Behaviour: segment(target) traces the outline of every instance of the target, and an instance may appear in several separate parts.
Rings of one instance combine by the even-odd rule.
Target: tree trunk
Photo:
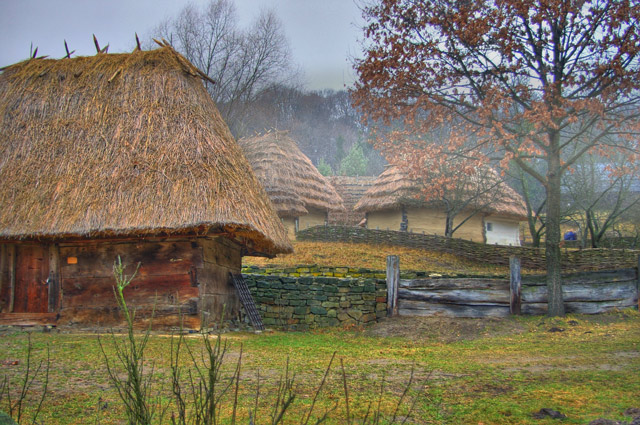
[[[447,212],[446,220],[445,225],[445,236],[448,237],[452,237],[453,235],[453,222],[455,215],[449,212]]]
[[[563,301],[561,274],[561,251],[560,247],[561,237],[560,221],[561,219],[561,174],[560,157],[558,151],[552,148],[549,156],[547,181],[549,185],[546,187],[547,195],[546,239],[545,248],[545,253],[547,268],[548,312],[548,316],[564,316],[565,312]]]

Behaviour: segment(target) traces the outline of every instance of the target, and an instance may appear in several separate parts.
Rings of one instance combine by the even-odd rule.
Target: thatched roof
[[[401,208],[402,206],[421,207],[428,206],[433,207],[438,205],[437,201],[424,202],[421,198],[421,186],[417,180],[411,178],[397,166],[389,166],[377,179],[355,206],[356,211],[368,212]],[[527,216],[524,201],[520,195],[503,182],[494,190],[499,192],[499,196],[482,208],[482,212],[520,220],[524,220]]]
[[[32,238],[47,239],[222,233],[243,242],[250,253],[271,255],[292,250],[285,231],[272,206],[202,83],[198,70],[170,47],[166,46],[152,51],[137,51],[127,54],[106,54],[57,60],[32,59],[7,67],[0,77],[0,237],[5,240]]]
[[[310,208],[327,211],[344,209],[342,200],[333,187],[319,172],[307,156],[302,153],[293,139],[285,131],[272,131],[263,135],[239,140],[240,145],[244,151],[258,178],[264,186],[279,215],[283,217],[295,217],[306,214]]]
[[[342,199],[345,207],[345,211],[330,211],[328,218],[329,225],[333,224],[354,226],[361,222],[365,217],[364,212],[356,212],[353,208],[366,192],[376,181],[376,177],[370,176],[359,176],[355,177],[349,176],[332,176],[327,178]]]

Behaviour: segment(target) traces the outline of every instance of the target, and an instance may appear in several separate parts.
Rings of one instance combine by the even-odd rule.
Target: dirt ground
[[[383,337],[402,337],[417,341],[422,340],[426,341],[451,342],[477,339],[483,336],[503,336],[520,334],[527,331],[527,324],[513,317],[503,318],[451,318],[439,316],[422,317],[418,316],[404,317],[398,317],[388,318],[365,328],[364,332],[369,335]],[[550,318],[543,316],[535,318],[528,318],[538,327],[550,332],[561,332],[564,328],[578,325],[578,321],[570,318]],[[604,325],[623,321],[629,319],[624,314],[615,312],[605,314],[593,315],[581,315],[579,319],[582,322],[596,323]]]

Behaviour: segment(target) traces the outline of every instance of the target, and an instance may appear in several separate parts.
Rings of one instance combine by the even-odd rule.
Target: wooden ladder
[[[246,283],[243,278],[242,274],[238,273],[233,273],[229,272],[234,286],[244,307],[246,313],[254,329],[264,331],[264,326],[261,317],[258,312],[256,305]]]

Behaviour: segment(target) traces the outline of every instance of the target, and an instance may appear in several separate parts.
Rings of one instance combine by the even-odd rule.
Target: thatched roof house
[[[295,238],[295,231],[309,227],[326,224],[328,211],[344,209],[342,200],[333,187],[319,172],[308,157],[302,153],[293,139],[285,131],[272,131],[263,135],[239,140],[241,146],[255,173],[265,188],[273,204],[286,227],[291,238]]]
[[[375,229],[405,230],[418,233],[435,234],[444,234],[446,216],[441,203],[437,201],[425,202],[420,197],[422,183],[411,178],[397,166],[389,166],[377,179],[355,206],[355,210],[367,213],[367,227]],[[526,219],[526,210],[522,197],[504,183],[500,183],[495,190],[500,194],[482,206],[479,211],[457,230],[453,236],[471,240],[510,245],[520,245],[519,222]]]
[[[240,255],[272,255],[292,250],[285,232],[268,199],[202,83],[199,71],[168,45],[156,50],[60,59],[32,59],[7,67],[0,77],[0,237],[3,253],[0,274],[0,307],[3,312],[60,312],[60,286],[73,285],[64,291],[63,309],[101,309],[96,294],[84,294],[82,287],[111,294],[111,270],[115,256],[120,254],[125,262],[142,262],[138,287],[148,286],[148,293],[164,288],[172,295],[166,300],[160,296],[159,307],[183,305],[193,298],[200,311],[215,314],[223,302],[236,303],[232,288],[228,288],[228,271],[239,271]],[[49,257],[38,273],[49,276],[49,286],[48,305],[36,307],[32,299],[23,299],[21,284],[29,285],[34,276],[18,276],[22,268],[49,252]],[[96,279],[105,279],[104,286],[96,285]]]
[[[345,207],[345,210],[333,210],[329,212],[328,221],[330,225],[338,225],[355,226],[362,222],[365,217],[365,213],[361,211],[355,211],[354,207],[363,196],[369,188],[373,185],[377,178],[373,176],[332,176],[327,178],[342,199]]]

